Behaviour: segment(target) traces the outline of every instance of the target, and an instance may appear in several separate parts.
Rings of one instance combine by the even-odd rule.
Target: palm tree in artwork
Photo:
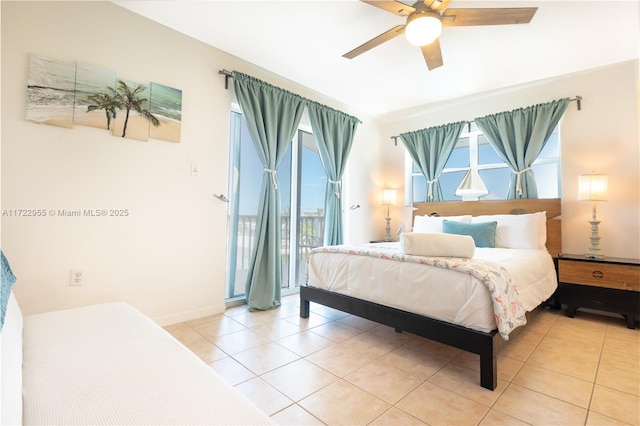
[[[137,112],[151,123],[155,127],[160,126],[160,122],[152,113],[145,109],[145,105],[149,100],[145,98],[140,98],[141,94],[146,88],[143,84],[139,84],[134,87],[129,87],[126,82],[119,80],[117,86],[117,94],[120,105],[119,106],[120,109],[126,109],[126,114],[123,129],[122,137],[125,137],[130,111],[133,110]]]
[[[107,130],[110,130],[111,121],[116,118],[116,109],[121,107],[117,92],[111,86],[106,88],[112,93],[97,93],[87,97],[88,102],[89,101],[93,103],[87,106],[87,113],[96,110],[104,110],[105,112],[107,123]]]

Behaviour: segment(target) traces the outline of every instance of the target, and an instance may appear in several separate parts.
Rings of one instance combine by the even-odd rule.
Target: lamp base
[[[591,224],[591,233],[590,237],[591,245],[587,253],[585,253],[585,257],[593,259],[601,259],[605,257],[601,251],[599,247],[600,235],[599,237],[598,226],[601,221],[595,220],[595,213],[594,216],[594,220],[588,222]]]
[[[393,239],[390,233],[391,230],[390,225],[390,217],[387,217],[385,218],[386,222],[386,226],[385,231],[386,229],[386,234],[384,240],[386,242],[392,242],[393,240]]]

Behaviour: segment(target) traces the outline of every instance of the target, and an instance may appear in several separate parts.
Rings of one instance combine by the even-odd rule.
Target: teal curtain
[[[264,167],[255,234],[255,241],[252,251],[249,270],[245,288],[246,299],[250,310],[266,310],[280,306],[282,278],[282,262],[281,242],[282,238],[280,194],[278,187],[276,170],[292,140],[301,118],[306,101],[299,96],[268,84],[262,81],[235,71],[233,77],[235,93],[246,121],[258,155]]]
[[[324,245],[337,245],[343,243],[341,182],[359,119],[314,102],[310,102],[307,106],[315,140],[318,148],[322,165],[328,179],[325,204]]]
[[[485,134],[494,148],[500,156],[512,169],[507,199],[526,198],[539,198],[534,174],[530,167],[541,152],[568,106],[569,98],[564,98],[555,101],[491,115],[474,119],[475,123]]]
[[[412,159],[418,166],[421,172],[427,180],[427,187],[425,197],[425,201],[430,202],[438,202],[443,200],[441,187],[439,182],[439,178],[446,163],[449,158],[466,123],[467,122],[458,122],[406,133],[400,135],[401,139]]]

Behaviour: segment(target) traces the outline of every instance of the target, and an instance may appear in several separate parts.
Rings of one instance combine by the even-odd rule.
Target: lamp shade
[[[382,205],[396,205],[396,189],[388,188],[384,189],[383,188]]]
[[[405,29],[405,35],[410,44],[417,46],[424,46],[430,44],[440,36],[442,29],[442,25],[440,17],[437,13],[428,11],[426,12],[415,14],[409,17]]]
[[[578,200],[599,201],[607,201],[608,176],[601,174],[585,174],[579,176]]]

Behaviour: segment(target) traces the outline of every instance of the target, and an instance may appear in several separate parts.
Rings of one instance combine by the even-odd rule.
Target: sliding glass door
[[[324,210],[327,182],[327,177],[322,167],[320,157],[312,134],[299,129],[296,144],[298,148],[298,164],[297,219],[297,230],[295,239],[298,243],[295,262],[296,269],[293,273],[297,278],[297,283],[304,283],[306,260],[311,249],[323,245],[324,231]]]
[[[278,185],[281,197],[281,226],[282,244],[281,248],[283,275],[283,294],[295,290],[297,286],[304,282],[306,257],[311,249],[322,245],[324,217],[324,203],[327,179],[321,164],[313,136],[309,131],[300,129],[288,149],[278,169]],[[242,114],[233,111],[231,115],[230,195],[229,199],[228,238],[227,299],[240,299],[244,297],[246,279],[250,264],[252,248],[255,241],[255,228],[257,216],[259,192],[264,172]]]

